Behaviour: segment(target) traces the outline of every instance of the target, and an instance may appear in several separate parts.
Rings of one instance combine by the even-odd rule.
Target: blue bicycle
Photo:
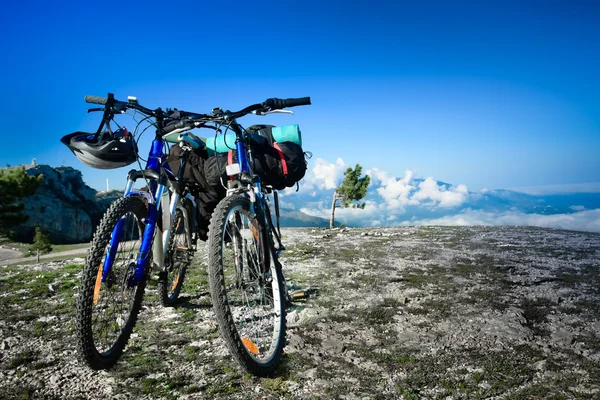
[[[220,132],[230,130],[234,132],[236,162],[227,166],[227,195],[214,210],[209,229],[209,277],[212,300],[222,336],[234,357],[246,371],[263,376],[269,374],[280,359],[285,341],[285,284],[277,254],[283,249],[278,230],[274,227],[270,212],[268,195],[272,190],[271,186],[261,184],[261,178],[253,173],[252,149],[258,139],[246,131],[236,120],[252,112],[263,115],[289,107],[310,104],[310,98],[292,99],[271,99],[236,112],[215,109],[210,115],[178,111],[176,120],[160,108],[152,110],[139,105],[136,98],[129,98],[127,102],[118,101],[110,93],[107,98],[86,95],[85,102],[105,105],[89,111],[104,111],[104,116],[96,134],[77,132],[61,139],[81,161],[90,166],[104,169],[121,167],[139,160],[135,136],[122,127],[113,132],[110,125],[116,115],[134,111],[144,116],[139,123],[151,120],[156,132],[144,169],[130,170],[124,197],[114,202],[106,213],[95,233],[82,275],[77,303],[77,331],[79,352],[84,362],[93,369],[106,369],[114,366],[123,352],[137,319],[150,269],[157,268],[159,272],[159,289],[163,303],[168,306],[177,299],[186,271],[192,260],[197,237],[194,233],[193,203],[185,196],[193,190],[183,179],[187,152],[206,146],[206,142],[188,132],[194,128],[210,128]],[[175,176],[166,162],[165,142],[172,142],[183,149],[179,174]],[[139,178],[145,181],[147,190],[134,190],[134,184]]]

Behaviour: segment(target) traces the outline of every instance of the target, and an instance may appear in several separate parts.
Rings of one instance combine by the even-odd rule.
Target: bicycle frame
[[[270,248],[270,251],[274,252],[277,256],[281,253],[281,250],[275,251],[271,238],[271,230],[265,209],[268,209],[265,196],[263,194],[261,181],[259,176],[257,176],[251,180],[253,188],[247,192],[250,202],[251,212],[258,215],[258,217],[262,219],[263,225],[267,230],[267,242]],[[236,134],[236,152],[238,162],[240,165],[240,173],[252,174],[248,154],[246,141],[244,140],[241,128],[237,123],[232,124],[232,128]],[[255,207],[257,203],[259,207]]]
[[[148,266],[149,254],[152,249],[154,260],[161,269],[164,265],[164,255],[167,249],[171,232],[171,223],[175,215],[176,209],[181,196],[178,191],[174,191],[173,196],[169,202],[169,193],[166,178],[160,169],[165,169],[172,174],[162,151],[164,142],[158,135],[152,143],[145,171],[133,170],[129,172],[124,196],[142,196],[146,198],[148,203],[148,216],[145,222],[138,258],[135,262],[134,273],[130,278],[128,284],[134,286],[142,279]],[[118,246],[124,219],[121,219],[114,228],[111,237],[108,250],[103,264],[102,281],[104,283],[112,267]],[[149,192],[132,190],[135,183],[138,178],[150,178],[149,185]],[[158,217],[163,218],[162,240],[154,240],[157,228]],[[168,215],[163,208],[163,196],[169,205]],[[181,165],[180,176],[183,172],[185,164]],[[190,217],[185,215],[187,221]],[[184,213],[188,212],[183,208]]]

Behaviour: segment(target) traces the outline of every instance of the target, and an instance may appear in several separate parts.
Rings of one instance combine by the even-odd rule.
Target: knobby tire
[[[162,306],[173,306],[178,302],[180,294],[188,268],[192,261],[193,256],[192,239],[192,215],[188,210],[188,215],[187,220],[184,216],[182,206],[178,206],[171,228],[172,229],[165,257],[165,268],[160,274],[158,285],[159,298]]]
[[[148,211],[146,203],[139,197],[125,197],[115,201],[106,212],[94,235],[81,277],[79,293],[77,299],[76,322],[77,345],[81,360],[94,370],[108,369],[116,364],[126,345],[137,320],[140,310],[151,262],[149,259],[145,275],[135,287],[131,288],[126,284],[127,277],[131,275],[131,267],[137,259],[145,221]],[[121,237],[123,239],[119,244],[111,272],[105,282],[101,282],[100,268],[105,259],[105,254],[114,228],[118,221],[125,216]],[[119,310],[123,315],[118,314]],[[102,331],[106,327],[106,332]]]
[[[234,358],[243,369],[257,376],[268,376],[273,373],[281,357],[285,342],[286,322],[285,289],[281,267],[274,252],[264,225],[250,213],[250,201],[244,197],[235,195],[227,197],[220,202],[213,213],[209,229],[209,252],[208,265],[211,296],[221,335]],[[242,247],[246,249],[241,258],[228,256],[229,252],[234,253]],[[248,229],[236,230],[240,220],[248,221]],[[260,277],[266,275],[272,278],[270,282],[258,283]],[[245,260],[243,267],[238,267],[237,259]],[[241,247],[239,241],[241,237],[246,238]],[[249,265],[261,265],[253,270]],[[263,268],[262,272],[256,270]]]

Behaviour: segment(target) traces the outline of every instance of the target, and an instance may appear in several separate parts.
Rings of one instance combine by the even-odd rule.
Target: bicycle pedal
[[[296,300],[310,297],[310,291],[308,290],[296,290],[292,292],[289,292],[289,296],[294,300]]]

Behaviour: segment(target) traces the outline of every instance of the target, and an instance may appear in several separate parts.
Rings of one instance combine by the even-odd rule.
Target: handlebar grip
[[[107,98],[103,97],[86,95],[84,100],[88,103],[105,105],[107,102]]]
[[[163,130],[165,134],[168,133],[175,131],[173,130],[181,129],[185,128],[189,126],[187,122],[182,120],[179,121],[179,122],[167,125],[163,128]]]
[[[264,104],[272,109],[280,109],[304,105],[310,105],[311,101],[310,97],[305,97],[301,98],[294,98],[284,99],[272,98],[267,100]]]
[[[311,105],[311,101],[310,97],[304,97],[302,98],[293,98],[285,99],[283,100],[284,106],[285,107],[292,107],[306,105]]]

